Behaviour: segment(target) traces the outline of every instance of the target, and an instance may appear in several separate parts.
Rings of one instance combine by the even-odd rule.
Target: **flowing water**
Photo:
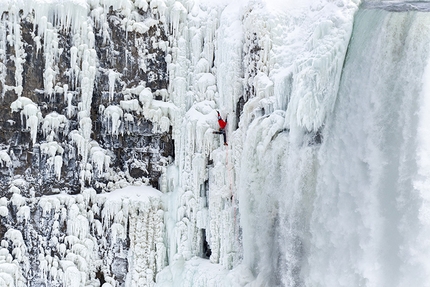
[[[425,259],[430,254],[426,237],[429,228],[427,194],[430,188],[428,184],[428,171],[424,165],[429,156],[426,144],[430,135],[428,131],[428,99],[430,95],[426,83],[430,80],[427,66],[430,43],[430,14],[418,11],[394,12],[378,9],[361,9],[356,16],[353,33],[344,66],[337,102],[332,116],[328,118],[323,143],[318,153],[319,166],[316,185],[316,195],[313,205],[314,209],[309,227],[310,239],[307,261],[307,270],[302,270],[307,286],[430,286],[429,264]]]

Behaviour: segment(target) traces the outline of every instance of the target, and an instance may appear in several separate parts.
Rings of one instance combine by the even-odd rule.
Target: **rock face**
[[[166,52],[159,47],[166,39],[163,25],[155,24],[145,31],[126,31],[122,14],[114,11],[111,7],[106,13],[102,28],[95,23],[87,23],[89,43],[76,39],[83,29],[74,33],[70,27],[47,26],[45,33],[38,37],[42,24],[36,25],[35,13],[18,17],[11,12],[2,13],[2,40],[5,44],[1,52],[2,79],[0,89],[2,96],[0,100],[1,149],[3,156],[1,169],[0,196],[7,196],[14,178],[19,177],[29,184],[37,196],[51,194],[61,191],[74,194],[86,187],[95,187],[97,191],[111,187],[121,180],[149,182],[152,186],[157,187],[161,166],[166,165],[174,155],[174,150],[171,129],[160,130],[148,114],[162,114],[161,110],[143,106],[139,99],[139,93],[144,90],[161,102],[168,83],[167,66],[165,60]],[[157,23],[150,11],[138,10],[138,20]],[[100,150],[108,162],[100,164],[96,149]]]
[[[49,4],[33,2],[29,7],[2,7],[0,30],[0,194],[1,201],[0,234],[0,266],[12,266],[0,275],[0,285],[12,282],[11,286],[100,286],[105,283],[123,287],[126,281],[142,286],[154,283],[156,271],[164,266],[165,249],[162,240],[164,230],[162,220],[163,212],[158,196],[147,200],[142,198],[109,200],[97,194],[126,186],[146,184],[158,188],[161,171],[174,159],[174,144],[171,124],[175,116],[175,108],[167,102],[168,79],[165,23],[156,6],[151,8],[145,2],[134,8],[132,14],[122,7],[81,5],[77,3]]]

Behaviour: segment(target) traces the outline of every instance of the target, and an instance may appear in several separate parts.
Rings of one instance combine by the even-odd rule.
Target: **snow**
[[[199,258],[192,258],[191,260],[185,261],[182,259],[177,260],[176,262],[162,271],[157,277],[157,286],[163,287],[172,286],[182,286],[186,282],[192,286],[231,286],[233,287],[244,286],[254,280],[253,276],[245,266],[239,266],[235,269],[230,271],[223,269],[220,265],[211,263],[207,260]],[[181,271],[185,269],[187,273]]]

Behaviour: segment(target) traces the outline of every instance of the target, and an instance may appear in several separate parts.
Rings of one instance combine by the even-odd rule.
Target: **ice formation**
[[[99,281],[95,276],[102,276],[106,282],[113,282],[113,287],[118,277],[129,283],[141,286],[151,284],[153,277],[149,276],[148,270],[158,270],[164,267],[165,250],[163,248],[163,213],[161,205],[160,192],[149,187],[128,187],[108,194],[97,194],[93,189],[85,190],[82,194],[74,196],[66,195],[41,197],[34,203],[38,206],[37,219],[49,222],[49,233],[38,247],[37,252],[40,264],[41,278],[34,284],[41,284],[48,281],[50,285],[63,284],[67,286],[98,286]],[[23,264],[30,251],[23,239],[23,234],[27,231],[10,229],[4,236],[2,243],[2,261],[0,265],[0,278],[5,282],[13,281],[4,286],[27,286],[24,280],[26,273],[30,271],[30,266]],[[26,199],[17,195],[9,201],[2,197],[2,207],[11,204],[19,208],[18,217],[23,213],[29,212],[29,207]],[[118,262],[129,260],[128,275],[123,273],[122,266]],[[131,252],[127,255],[122,249],[126,240],[130,240]],[[52,249],[58,250],[61,257],[50,255]],[[102,246],[108,243],[106,239],[111,237],[110,246]],[[117,264],[118,269],[105,267]],[[106,250],[106,254],[100,254],[100,248]],[[13,247],[11,254],[8,249],[9,246]],[[1,216],[11,216],[2,212]],[[21,218],[28,221],[29,217]],[[61,230],[66,226],[66,232]],[[143,242],[140,238],[147,238]]]

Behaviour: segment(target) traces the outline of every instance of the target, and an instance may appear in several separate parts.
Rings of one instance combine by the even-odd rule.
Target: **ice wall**
[[[232,270],[219,277],[228,278],[240,269],[247,275],[236,281],[217,281],[230,286],[351,286],[427,286],[428,273],[426,236],[427,226],[425,158],[427,89],[428,38],[421,36],[428,21],[426,4],[369,3],[356,16],[354,32],[352,24],[359,2],[315,2],[305,8],[289,3],[294,12],[256,3],[231,5],[221,9],[217,32],[214,67],[217,83],[214,102],[195,102],[185,114],[175,165],[167,173],[172,195],[169,199],[168,234],[182,234],[170,241],[170,266],[157,276],[161,286],[217,286],[212,279],[217,265],[203,267],[205,263],[189,258],[193,255],[205,257],[201,244],[191,240],[203,229],[208,244],[211,248],[210,261]],[[228,127],[229,147],[219,147],[209,142],[211,128],[215,129],[213,109],[219,108],[235,122]],[[190,61],[184,66],[190,71],[194,65]],[[215,147],[203,161],[210,145]],[[196,82],[190,81],[188,89],[193,90]],[[195,49],[190,45],[182,47],[185,51]],[[177,214],[170,212],[179,206]]]
[[[321,142],[321,129],[334,108],[343,64],[352,28],[353,18],[358,3],[345,1],[336,3],[329,2],[276,5],[272,3],[246,2],[232,3],[225,6],[206,3],[193,6],[185,22],[178,22],[183,32],[175,34],[176,51],[168,72],[177,84],[170,83],[175,101],[181,104],[183,120],[173,127],[176,138],[175,163],[166,172],[167,207],[166,221],[170,265],[157,276],[157,281],[163,286],[243,286],[249,283],[264,286],[300,284],[300,270],[305,263],[301,252],[302,238],[310,239],[309,227],[302,225],[302,220],[310,220],[312,209],[311,199],[315,192],[318,147]],[[212,274],[202,275],[194,256],[208,258],[210,262],[228,271],[214,283]],[[228,118],[227,135],[229,147],[222,146],[222,139],[212,133],[217,127],[215,110],[220,110],[223,117]],[[241,278],[235,281],[222,281],[225,276]],[[294,174],[287,173],[288,168],[294,170]],[[218,16],[216,23],[210,15]],[[295,187],[287,192],[285,186]],[[243,271],[244,277],[237,276]]]

